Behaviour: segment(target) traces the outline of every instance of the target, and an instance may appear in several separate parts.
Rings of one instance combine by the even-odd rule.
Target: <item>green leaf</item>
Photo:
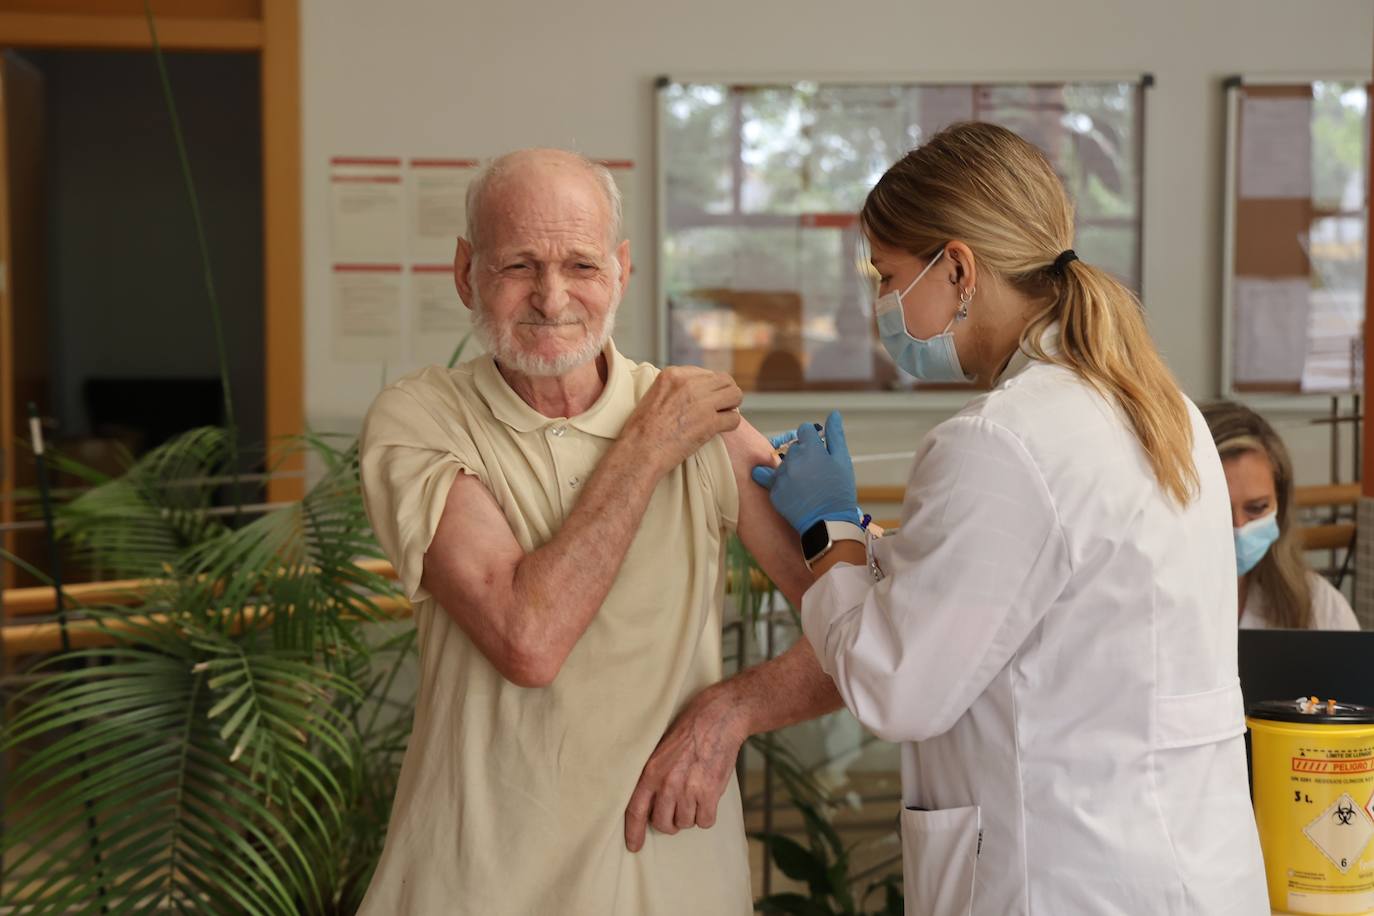
[[[751,834],[756,839],[765,843],[775,864],[788,877],[794,880],[807,882],[810,887],[824,889],[828,882],[826,861],[811,850],[807,849],[785,835],[774,833]]]
[[[792,914],[792,916],[837,916],[830,908],[807,897],[793,893],[783,893],[761,898],[755,902],[755,911],[768,914]]]

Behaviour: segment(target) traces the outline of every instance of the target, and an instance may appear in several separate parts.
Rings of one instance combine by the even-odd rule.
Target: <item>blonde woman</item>
[[[971,122],[950,127],[888,169],[864,203],[861,220],[881,282],[876,310],[884,344],[899,366],[923,380],[969,380],[987,391],[930,433],[917,449],[898,530],[869,545],[859,525],[853,474],[839,415],[831,414],[824,439],[806,424],[777,469],[757,468],[754,477],[797,531],[816,579],[801,604],[805,634],[855,716],[879,736],[902,743],[902,835],[907,912],[929,916],[1257,916],[1270,912],[1248,793],[1234,631],[1236,613],[1226,481],[1200,412],[1179,390],[1148,335],[1139,304],[1115,279],[1073,253],[1074,211],[1042,153],[1007,129]]]
[[[1286,446],[1267,421],[1246,406],[1223,400],[1202,408],[1218,452],[1228,484],[1237,561],[1240,628],[1269,628],[1359,630],[1358,622],[1348,602],[1338,590],[1307,566],[1294,519],[1294,474]]]

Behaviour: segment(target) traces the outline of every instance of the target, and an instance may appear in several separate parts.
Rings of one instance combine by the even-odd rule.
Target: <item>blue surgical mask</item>
[[[1243,576],[1254,568],[1277,540],[1280,533],[1277,521],[1277,512],[1275,511],[1254,520],[1238,528],[1234,528],[1235,548],[1238,576]]]
[[[957,314],[943,332],[931,338],[922,339],[912,336],[907,329],[902,308],[902,300],[938,262],[943,254],[943,248],[901,294],[894,291],[879,298],[874,306],[881,342],[898,367],[918,379],[933,382],[960,382],[969,380],[961,368],[954,342],[952,328],[963,314]]]

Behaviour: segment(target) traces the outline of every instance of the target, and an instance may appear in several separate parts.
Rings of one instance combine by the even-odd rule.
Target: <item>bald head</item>
[[[490,221],[500,217],[517,217],[521,210],[561,198],[580,198],[591,192],[600,210],[598,216],[604,223],[608,248],[613,248],[622,238],[622,205],[620,192],[609,170],[577,153],[554,148],[532,148],[511,152],[494,160],[482,170],[467,190],[467,239],[476,255],[480,256],[485,242],[490,236]]]

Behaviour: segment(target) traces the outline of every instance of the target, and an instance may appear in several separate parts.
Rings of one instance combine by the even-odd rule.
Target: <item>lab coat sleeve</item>
[[[879,542],[879,556],[886,578],[875,584],[868,570],[844,563],[833,568],[804,595],[802,610],[803,630],[851,711],[869,730],[889,741],[918,741],[947,731],[972,704],[1033,631],[1067,583],[1071,569],[1064,535],[1048,486],[1022,441],[1008,429],[979,416],[958,416],[936,427],[919,450],[906,495],[900,528]]]

